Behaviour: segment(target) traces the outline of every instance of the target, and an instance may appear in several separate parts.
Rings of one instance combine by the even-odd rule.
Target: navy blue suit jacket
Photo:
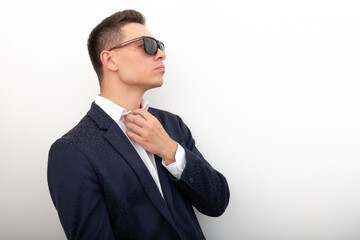
[[[211,216],[219,216],[224,212],[229,200],[229,190],[225,177],[211,167],[195,146],[195,142],[190,131],[180,118],[174,114],[153,108],[149,108],[149,112],[159,120],[171,138],[180,144],[185,149],[187,164],[179,180],[175,178],[162,166],[160,158],[155,155],[158,172],[165,201],[162,197],[151,175],[136,151],[120,128],[100,107],[93,103],[87,115],[71,130],[52,145],[49,153],[48,166],[48,184],[53,202],[58,212],[61,223],[68,239],[154,239],[158,240],[181,239],[205,239],[193,209],[194,205],[201,213]]]

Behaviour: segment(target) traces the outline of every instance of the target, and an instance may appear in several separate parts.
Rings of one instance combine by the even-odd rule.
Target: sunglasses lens
[[[159,42],[159,47],[161,51],[165,52],[165,47],[163,43],[161,42]]]
[[[154,39],[150,38],[144,38],[144,48],[146,53],[150,55],[156,55],[158,47],[161,51],[165,52],[165,48],[163,43]]]
[[[145,38],[144,40],[144,44],[145,52],[149,54],[150,55],[155,55],[157,52],[157,42],[154,40],[150,38]]]

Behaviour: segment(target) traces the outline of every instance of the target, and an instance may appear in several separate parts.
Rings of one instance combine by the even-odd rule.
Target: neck
[[[106,98],[128,111],[137,109],[141,107],[141,104],[145,91],[134,88],[136,87],[126,86],[103,86],[102,84],[100,92],[100,96]]]

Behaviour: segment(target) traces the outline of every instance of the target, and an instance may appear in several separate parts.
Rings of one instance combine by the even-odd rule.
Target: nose
[[[162,50],[158,49],[157,54],[154,56],[155,60],[162,59],[163,61],[166,57],[165,51],[164,53]]]

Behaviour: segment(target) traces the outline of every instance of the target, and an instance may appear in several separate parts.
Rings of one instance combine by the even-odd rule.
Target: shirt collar
[[[121,120],[121,118],[125,116],[130,113],[131,113],[131,111],[127,111],[123,108],[106,98],[103,97],[99,95],[97,95],[95,99],[95,103],[101,108],[117,123]],[[149,106],[149,102],[147,100],[143,99],[142,98],[141,107],[143,109],[148,110]]]

